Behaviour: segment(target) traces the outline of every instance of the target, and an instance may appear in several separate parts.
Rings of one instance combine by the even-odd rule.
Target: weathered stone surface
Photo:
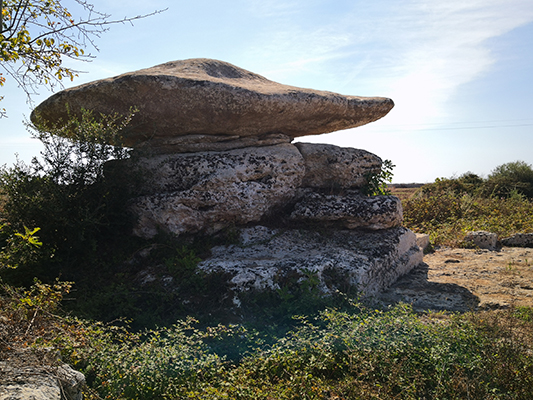
[[[300,151],[305,161],[306,171],[302,186],[305,187],[329,189],[359,188],[367,183],[365,177],[368,174],[379,173],[381,169],[382,161],[379,157],[367,151],[353,148],[347,148],[326,144],[302,143],[295,143],[295,145]]]
[[[507,238],[502,239],[501,242],[503,246],[516,247],[533,247],[533,233],[519,233]]]
[[[463,241],[473,244],[481,249],[485,249],[494,250],[497,248],[498,243],[498,239],[497,234],[485,231],[473,231],[467,233]]]
[[[309,135],[315,135],[360,126],[374,121],[386,115],[393,107],[393,101],[388,98],[347,96],[329,92],[306,89],[283,85],[225,62],[208,59],[191,59],[170,62],[149,68],[67,89],[53,95],[38,106],[32,114],[32,121],[38,113],[44,120],[53,123],[67,119],[67,103],[72,114],[77,114],[83,108],[106,114],[113,113],[127,114],[131,107],[137,107],[139,111],[125,132],[125,145],[135,147],[151,138],[158,151],[175,152],[171,138],[192,135],[214,135],[214,140],[226,141],[225,135],[232,140],[251,136],[260,137],[273,134],[282,134],[290,138]]]
[[[292,139],[286,135],[279,133],[273,133],[260,136],[249,136],[241,137],[237,135],[227,136],[229,135],[204,135],[198,134],[164,138],[154,138],[148,141],[143,142],[136,146],[138,150],[145,151],[151,155],[170,153],[183,153],[213,151],[223,151],[248,147],[268,146],[283,143],[290,143]]]
[[[424,252],[430,245],[430,239],[428,234],[426,234],[416,233],[416,238],[417,244]]]
[[[348,191],[342,195],[332,195],[320,193],[309,193],[295,205],[293,211],[290,216],[290,220],[297,222],[317,223],[323,226],[333,226],[341,228],[352,229],[362,228],[376,230],[400,226],[403,218],[403,210],[400,200],[394,196],[374,196],[370,197],[364,196],[355,191]]]
[[[212,256],[199,264],[199,268],[207,273],[215,273],[230,277],[229,287],[234,297],[234,304],[240,304],[239,293],[255,290],[259,291],[280,289],[280,283],[288,276],[298,275],[303,279],[311,273],[316,275],[320,283],[319,289],[326,294],[339,290],[344,291],[349,287],[355,287],[366,296],[372,296],[389,286],[400,276],[407,273],[414,267],[422,262],[422,252],[417,245],[414,233],[404,228],[395,228],[378,232],[366,232],[343,230],[319,233],[315,231],[299,230],[278,230],[260,226],[241,230],[241,245],[220,246],[212,249]]]
[[[134,200],[132,208],[139,218],[139,223],[135,231],[138,236],[153,237],[159,229],[177,234],[203,232],[212,233],[234,224],[244,224],[254,221],[258,221],[272,210],[283,205],[293,198],[303,178],[305,169],[303,159],[296,147],[290,144],[282,144],[274,146],[231,150],[224,152],[216,152],[164,155],[142,159],[139,164],[149,178],[145,188],[146,195]]]
[[[48,367],[31,366],[21,367],[13,367],[5,362],[0,362],[0,370],[2,374],[0,381],[0,400],[82,400],[83,396],[82,389],[85,384],[85,378],[83,374],[74,370],[69,366],[65,364],[56,368]]]

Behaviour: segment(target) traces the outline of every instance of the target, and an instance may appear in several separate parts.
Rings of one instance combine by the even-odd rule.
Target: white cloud
[[[390,65],[389,73],[381,86],[390,91],[386,94],[395,100],[398,110],[387,122],[394,123],[422,124],[432,119],[446,116],[445,104],[456,92],[461,85],[481,77],[497,61],[492,53],[487,40],[506,33],[533,20],[533,2],[521,0],[511,1],[489,0],[467,2],[455,0],[440,2],[429,0],[417,0],[396,9],[396,18],[391,21],[387,33],[396,45],[393,58],[395,65]]]

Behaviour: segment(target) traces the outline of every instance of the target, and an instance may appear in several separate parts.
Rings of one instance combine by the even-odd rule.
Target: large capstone
[[[283,207],[294,198],[303,178],[305,170],[303,158],[295,146],[290,144],[232,150],[224,152],[214,152],[162,155],[142,159],[138,161],[136,168],[140,168],[148,179],[144,184],[144,196],[135,199],[131,206],[139,220],[135,233],[143,237],[152,237],[160,230],[172,233],[176,235],[201,232],[213,233],[231,225],[241,225],[260,220],[274,210]],[[123,166],[128,168],[128,162]]]
[[[59,124],[68,119],[68,112],[79,116],[81,109],[92,110],[96,115],[118,113],[126,116],[132,107],[139,109],[132,122],[124,132],[125,146],[148,148],[154,152],[173,152],[223,150],[248,146],[263,142],[269,145],[308,135],[314,135],[361,126],[381,118],[393,108],[393,101],[387,98],[348,96],[330,92],[299,88],[280,84],[225,62],[208,59],[191,59],[171,62],[64,90],[52,96],[39,105],[31,115],[33,121],[38,114],[46,124]]]
[[[199,269],[208,274],[220,274],[228,277],[228,287],[237,305],[240,301],[240,294],[252,291],[282,290],[283,283],[289,276],[301,281],[313,275],[318,279],[320,289],[324,294],[340,291],[345,293],[349,290],[356,290],[364,296],[372,296],[387,288],[399,277],[407,273],[422,262],[423,256],[421,249],[417,246],[415,234],[409,230],[401,227],[375,232],[365,232],[350,230],[315,231],[309,230],[283,230],[273,229],[261,226],[240,230],[240,244],[212,248],[212,256],[199,264]]]

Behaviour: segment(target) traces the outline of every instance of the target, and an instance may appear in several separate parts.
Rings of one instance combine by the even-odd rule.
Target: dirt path
[[[533,249],[525,248],[505,248],[498,251],[444,248],[424,256],[424,264],[399,280],[386,292],[379,299],[388,304],[400,301],[412,303],[414,308],[420,310],[430,309],[439,310],[466,311],[476,309],[489,309],[507,308],[512,305],[519,306],[533,306]]]

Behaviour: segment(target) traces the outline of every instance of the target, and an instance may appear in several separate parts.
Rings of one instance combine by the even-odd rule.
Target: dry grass
[[[402,185],[404,184],[400,185],[389,185],[388,189],[391,191],[391,194],[397,197],[402,201],[408,200],[413,197],[413,196],[419,188],[422,185],[418,184],[410,184]]]

